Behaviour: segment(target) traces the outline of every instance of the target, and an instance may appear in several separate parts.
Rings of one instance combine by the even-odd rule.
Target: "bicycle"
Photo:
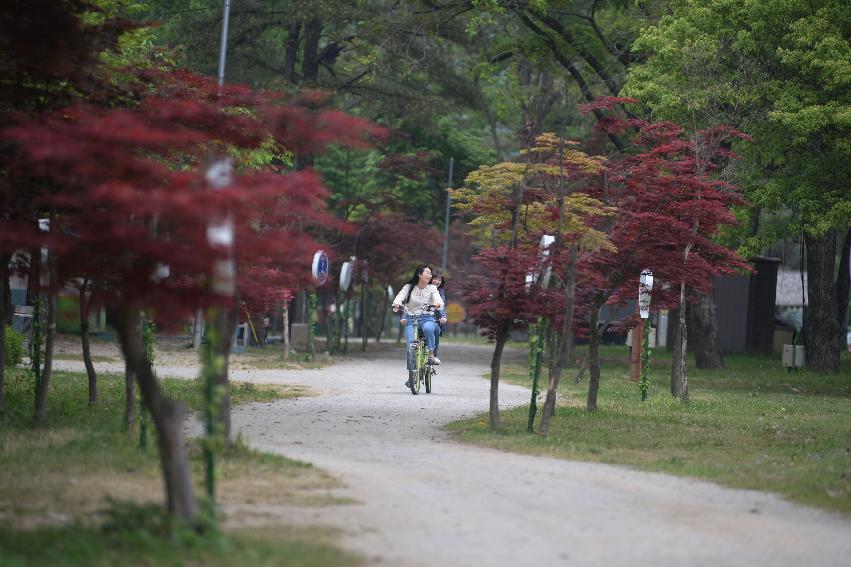
[[[413,317],[414,339],[408,348],[406,358],[412,395],[418,395],[423,384],[425,385],[426,393],[431,393],[433,377],[436,373],[435,367],[428,363],[428,349],[424,336],[421,335],[419,325],[420,321],[418,317],[412,314],[405,309],[405,315]],[[429,312],[433,313],[433,309]]]

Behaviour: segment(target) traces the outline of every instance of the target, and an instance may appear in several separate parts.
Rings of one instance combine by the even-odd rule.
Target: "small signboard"
[[[465,320],[466,314],[463,306],[459,303],[452,302],[447,304],[446,309],[446,317],[448,323],[460,323]]]
[[[312,275],[315,282],[321,287],[326,282],[329,268],[329,263],[327,255],[323,250],[318,250],[314,256],[312,266]]]

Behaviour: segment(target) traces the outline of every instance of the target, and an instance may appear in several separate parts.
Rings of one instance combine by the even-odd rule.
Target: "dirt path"
[[[489,381],[483,380],[491,350],[486,347],[445,345],[440,348],[445,364],[439,369],[433,394],[413,396],[403,388],[404,370],[401,351],[378,352],[370,359],[349,360],[324,369],[296,371],[236,370],[233,379],[310,385],[320,396],[236,408],[233,418],[235,427],[255,447],[311,462],[341,478],[347,486],[334,494],[363,504],[292,510],[295,521],[333,525],[343,530],[343,545],[366,556],[372,564],[399,566],[644,565],[664,566],[803,565],[851,565],[851,520],[818,510],[792,505],[771,494],[722,488],[709,483],[603,465],[518,455],[460,445],[441,429],[445,423],[487,411]],[[528,402],[526,389],[503,385],[500,400],[505,406]],[[194,369],[159,368],[160,375],[194,375]],[[508,351],[510,356],[523,357],[523,351]]]

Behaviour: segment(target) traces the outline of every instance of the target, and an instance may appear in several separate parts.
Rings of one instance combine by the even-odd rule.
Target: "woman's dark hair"
[[[433,272],[433,274],[432,281],[437,278],[441,278],[441,283],[437,288],[442,290],[445,286],[446,282],[446,278],[444,274],[438,271],[437,272]]]
[[[403,303],[407,304],[410,300],[410,296],[414,287],[418,284],[419,278],[423,271],[427,268],[433,271],[430,265],[418,265],[415,270],[411,278],[406,284],[410,285],[407,295]]]

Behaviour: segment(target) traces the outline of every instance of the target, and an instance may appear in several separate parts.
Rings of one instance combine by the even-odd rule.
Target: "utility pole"
[[[447,196],[445,220],[445,227],[443,249],[441,271],[445,273],[446,269],[448,248],[450,216],[451,198],[447,191]],[[453,179],[454,157],[450,157],[448,179],[448,188],[452,189]]]
[[[220,90],[224,83],[228,33],[229,23],[230,0],[224,0],[224,5],[222,31],[221,35],[220,52],[218,71],[218,84]]]
[[[224,83],[227,42],[229,23],[230,0],[224,0],[223,20],[218,71],[217,77],[219,91],[220,95]],[[204,332],[204,318],[202,310],[196,311],[193,335],[193,349],[197,351],[201,348]]]

